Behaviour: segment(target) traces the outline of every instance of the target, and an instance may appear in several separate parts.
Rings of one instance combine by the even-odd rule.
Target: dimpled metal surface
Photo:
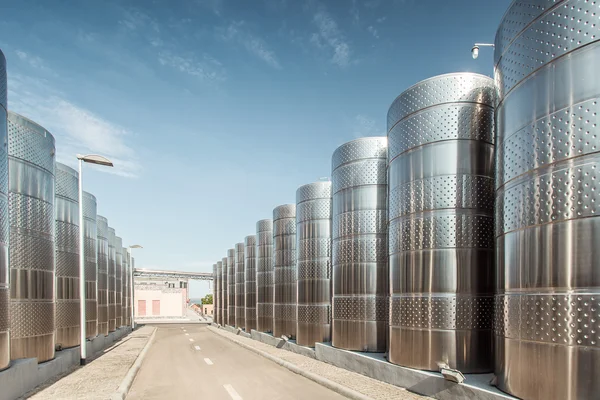
[[[296,203],[297,275],[297,344],[305,346],[314,347],[316,342],[331,342],[331,211],[332,207],[331,182],[316,182],[299,187],[296,193]]]
[[[0,52],[0,160],[0,370],[7,368],[10,362],[10,344],[9,331],[10,327],[9,306],[10,301],[8,252],[9,236],[8,199],[8,158],[7,147],[8,143],[7,126],[7,83],[6,60],[1,50]]]
[[[130,256],[127,248],[123,247],[122,250],[122,271],[123,293],[123,299],[122,308],[123,312],[122,319],[122,324],[126,326],[131,326],[130,319],[130,300],[130,283],[129,281],[130,277],[129,273],[130,269]]]
[[[244,253],[245,247],[244,243],[237,243],[235,246],[235,317],[236,327],[244,329],[245,325],[245,291]]]
[[[83,209],[84,249],[86,292],[86,338],[92,338],[98,335],[98,293],[97,248],[97,201],[95,196],[88,192],[83,191]]]
[[[218,261],[216,264],[216,270],[217,274],[216,275],[217,299],[215,311],[216,316],[218,324],[225,324],[222,318],[223,314],[222,299],[223,294],[222,269],[222,261]]]
[[[256,235],[250,235],[245,237],[244,264],[244,270],[245,284],[244,288],[245,298],[245,331],[250,332],[256,329],[256,305],[257,301],[256,290]]]
[[[227,268],[227,258],[222,259],[218,263],[218,268],[221,272],[221,310],[220,308],[221,316],[221,324],[226,325],[228,324],[228,317],[229,293],[231,292],[229,289],[229,274]],[[222,261],[225,260],[225,262]]]
[[[107,336],[109,332],[108,327],[108,264],[109,260],[108,253],[108,220],[104,217],[100,215],[97,215],[97,274],[98,279],[97,286],[98,301],[97,299],[98,317],[98,334]]]
[[[108,229],[108,267],[107,271],[108,293],[108,328],[109,332],[115,331],[117,327],[116,324],[116,246],[116,240],[115,229],[109,226]]]
[[[122,238],[115,235],[115,321],[116,319],[115,325],[117,328],[123,325],[123,267]]]
[[[391,279],[389,357],[390,362],[414,368],[438,371],[441,362],[464,373],[484,373],[492,370],[492,305],[493,301],[494,177],[494,122],[495,88],[492,78],[470,73],[455,73],[435,77],[422,81],[403,92],[392,104],[388,113],[389,169],[389,263]]]
[[[336,149],[332,157],[332,342],[333,346],[349,350],[373,352],[385,352],[387,345],[388,315],[388,300],[387,221],[387,137],[366,137],[346,143]]]
[[[15,113],[8,112],[8,130],[9,184],[8,211],[10,223],[9,241],[11,245],[9,250],[10,270],[10,338],[12,359],[37,357],[38,362],[43,362],[54,358],[55,342],[55,181],[55,144],[53,136],[41,126]]]
[[[78,173],[72,168],[60,163],[56,163],[55,180],[55,212],[56,220],[55,231],[56,271],[55,275],[56,317],[56,333],[55,344],[63,348],[67,348],[79,345],[80,341],[79,335],[80,331],[79,258],[79,217],[78,184]]]
[[[273,211],[273,313],[273,336],[278,337],[284,335],[290,338],[295,338],[296,332],[297,280],[296,249],[296,204],[286,204],[276,207]]]
[[[219,272],[217,269],[217,264],[213,264],[213,320],[215,323],[219,323],[218,313],[219,289]]]
[[[227,249],[227,271],[228,293],[227,291],[228,299],[228,320],[224,323],[231,326],[235,326],[235,249]]]
[[[600,23],[600,2],[567,0],[513,1],[504,17],[496,34],[495,61],[495,78],[500,94],[497,110],[496,241],[495,364],[498,388],[515,396],[528,399],[596,399],[600,390],[600,282],[599,209],[600,133],[600,76],[597,68],[600,63]]]
[[[256,279],[257,301],[257,330],[261,332],[272,332],[273,320],[273,231],[273,221],[270,219],[259,220],[256,224]]]

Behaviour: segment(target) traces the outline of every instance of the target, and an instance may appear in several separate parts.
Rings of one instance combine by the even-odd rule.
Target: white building
[[[188,294],[188,280],[184,279],[177,279],[154,277],[135,277],[134,296],[135,320],[143,323],[143,319],[180,318],[186,317],[186,309],[189,301]]]

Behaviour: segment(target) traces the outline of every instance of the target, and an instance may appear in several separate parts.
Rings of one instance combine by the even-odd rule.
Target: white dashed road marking
[[[213,365],[213,362],[208,358],[204,358],[205,363],[209,365]]]
[[[195,340],[192,338],[190,338],[189,341],[192,342]]]
[[[189,336],[189,333],[185,333],[186,336]]]
[[[200,346],[197,345],[193,347],[195,347],[195,350],[199,351],[201,349]]]
[[[223,386],[228,393],[232,400],[243,400],[243,399],[232,386],[233,385],[228,384],[224,384]]]

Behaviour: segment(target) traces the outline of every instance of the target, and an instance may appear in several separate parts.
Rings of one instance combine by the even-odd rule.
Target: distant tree
[[[201,300],[202,304],[213,304],[213,296],[212,294],[208,294],[203,298]]]

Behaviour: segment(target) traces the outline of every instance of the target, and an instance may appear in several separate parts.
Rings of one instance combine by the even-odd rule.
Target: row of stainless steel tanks
[[[274,208],[273,219],[257,222],[256,236],[246,237],[246,252],[252,251],[251,264],[236,263],[235,273],[228,276],[220,262],[214,266],[216,322],[295,338],[300,346],[331,341],[334,347],[357,351],[386,352],[391,363],[424,370],[438,370],[444,364],[468,374],[494,371],[498,388],[524,399],[592,399],[600,393],[600,254],[600,131],[600,73],[600,2],[568,0],[515,0],[504,16],[495,40],[495,80],[472,73],[447,74],[422,81],[403,92],[392,104],[387,115],[388,136],[364,138],[341,145],[332,155],[332,182],[319,182],[299,187],[295,203]],[[245,250],[241,244],[236,245],[236,255]]]
[[[26,118],[7,109],[7,86],[6,63],[4,55],[0,52],[0,198],[0,370],[9,367],[10,361],[22,358],[37,358],[38,362],[43,362],[54,358],[56,349],[78,346],[80,342],[79,251],[79,216],[78,173],[74,169],[55,161],[55,139],[45,128]],[[86,295],[86,333],[88,338],[107,334],[122,325],[130,325],[130,295],[131,285],[129,274],[133,261],[105,217],[97,215],[97,200],[91,193],[83,192],[85,277]]]

